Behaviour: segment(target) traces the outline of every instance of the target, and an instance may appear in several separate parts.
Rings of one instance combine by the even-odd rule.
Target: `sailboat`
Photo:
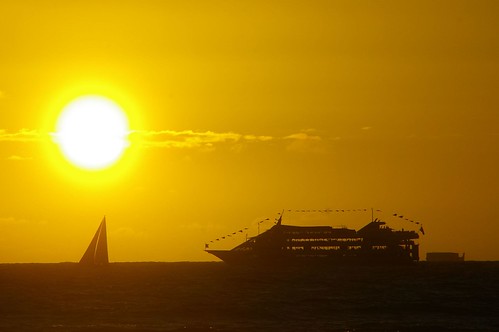
[[[85,265],[105,265],[109,263],[108,254],[107,242],[106,227],[106,220],[105,215],[102,221],[87,249],[79,262],[80,264]]]

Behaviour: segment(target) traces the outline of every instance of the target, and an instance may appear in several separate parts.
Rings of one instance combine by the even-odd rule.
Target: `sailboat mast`
[[[105,215],[91,242],[84,254],[79,263],[87,265],[103,265],[109,263],[108,256],[107,239],[106,224],[106,220]]]
[[[95,259],[94,257],[95,264],[105,264],[109,263],[108,257],[107,236],[106,225],[106,221],[105,216],[100,227],[99,237],[95,253]]]

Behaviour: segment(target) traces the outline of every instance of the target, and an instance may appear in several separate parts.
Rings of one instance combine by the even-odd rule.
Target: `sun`
[[[105,97],[92,95],[79,97],[65,106],[58,118],[54,138],[65,158],[73,165],[86,170],[99,170],[108,168],[116,163],[122,156],[129,145],[128,137],[129,127],[127,116],[118,104]]]

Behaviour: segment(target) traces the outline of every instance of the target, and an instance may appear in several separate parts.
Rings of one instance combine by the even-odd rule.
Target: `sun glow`
[[[78,167],[89,170],[98,170],[110,167],[120,159],[129,144],[128,138],[129,130],[128,120],[122,109],[115,102],[100,96],[83,96],[69,103],[63,110],[58,119],[54,139],[58,144],[63,154],[67,160]]]

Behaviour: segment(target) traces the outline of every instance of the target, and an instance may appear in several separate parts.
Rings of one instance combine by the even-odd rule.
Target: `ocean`
[[[47,264],[0,264],[0,331],[274,331],[499,331],[499,262],[429,263],[424,262],[408,266],[382,266],[314,268],[277,268],[257,269],[232,267],[218,262],[186,263],[113,263],[105,267],[85,268],[73,263]]]

